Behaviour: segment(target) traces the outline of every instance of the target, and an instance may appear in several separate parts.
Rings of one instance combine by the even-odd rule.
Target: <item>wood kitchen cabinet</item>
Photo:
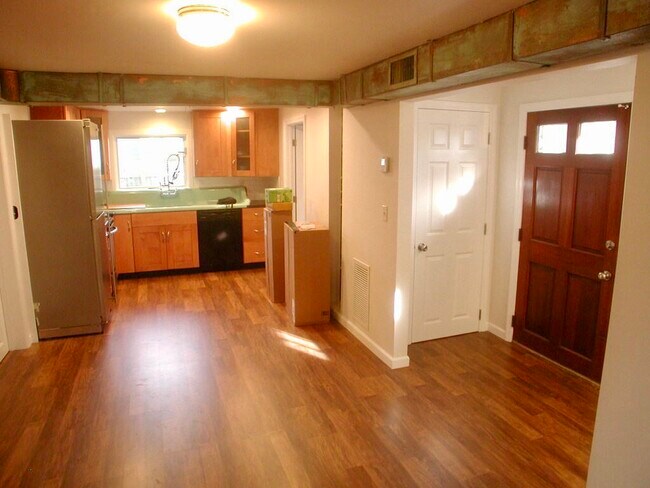
[[[82,118],[80,114],[80,109],[73,106],[64,105],[60,106],[30,106],[30,120],[78,120]]]
[[[279,109],[258,109],[253,112],[255,112],[255,133],[254,137],[255,147],[255,175],[262,177],[279,177]]]
[[[242,212],[243,259],[245,264],[265,262],[264,220],[264,208],[244,208]]]
[[[225,111],[211,110],[199,110],[193,112],[194,149],[195,157],[195,177],[246,176],[260,176],[275,177],[279,176],[279,109],[253,109],[245,110],[230,122],[220,116]]]
[[[232,176],[255,176],[256,151],[255,138],[255,113],[252,111],[243,111],[240,115],[236,116],[231,124],[231,142]]]
[[[113,218],[118,231],[114,236],[114,244],[115,266],[117,274],[131,273],[135,272],[133,237],[131,218],[131,214],[123,214],[121,215],[114,215]]]
[[[174,269],[182,269],[197,268],[199,264],[198,243],[198,232],[196,212],[169,212],[132,214],[134,264],[135,272],[141,272]]]
[[[209,110],[198,110],[193,112],[193,127],[195,170],[195,177],[209,177],[230,176],[231,168],[230,139],[230,124],[221,118],[223,111]]]

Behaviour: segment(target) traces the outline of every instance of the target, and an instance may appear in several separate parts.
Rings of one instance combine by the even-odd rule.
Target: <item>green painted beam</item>
[[[432,79],[435,86],[440,88],[482,80],[535,68],[535,64],[515,62],[512,53],[514,22],[512,11],[432,42]]]
[[[606,35],[612,40],[618,43],[634,44],[646,42],[650,39],[650,0],[608,0],[607,9],[607,26]]]
[[[606,0],[537,0],[515,9],[514,40],[514,55],[515,59],[543,64],[552,64],[587,55],[601,47],[605,34],[606,10]]]
[[[186,76],[113,74],[99,73],[59,73],[27,71],[20,73],[21,101],[28,103],[48,103],[146,105],[205,105],[276,106],[280,105],[299,106],[330,106],[338,102],[337,83],[330,81],[315,81]]]

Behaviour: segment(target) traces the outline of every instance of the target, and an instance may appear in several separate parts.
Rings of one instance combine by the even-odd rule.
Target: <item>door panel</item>
[[[199,266],[198,247],[198,238],[197,240],[198,230],[197,225],[188,224],[184,225],[179,224],[166,226],[165,231],[167,250],[167,267],[170,269],[175,269],[194,268]]]
[[[536,142],[526,151],[526,159],[520,257],[514,335],[515,340],[595,380],[600,380],[616,265],[617,246],[607,248],[606,241],[618,242],[630,109],[622,106],[606,106],[532,113],[528,115],[527,139]],[[598,274],[606,271],[612,275],[606,277]]]
[[[164,237],[165,226],[143,226],[143,227],[133,227],[133,241],[134,251],[135,271],[139,272],[150,271],[154,271],[167,269],[167,249],[164,241]]]
[[[560,199],[562,187],[562,171],[554,168],[539,168],[536,172],[534,185],[535,187],[533,225],[533,236],[535,240],[546,241],[552,243],[558,243],[559,239],[560,203]]]
[[[420,252],[416,249],[412,341],[415,342],[478,331],[483,258],[489,117],[487,113],[420,109],[418,113],[418,122],[416,208],[416,245],[422,244]]]
[[[609,191],[610,183],[609,172],[594,171],[579,169],[577,173],[575,205],[573,224],[573,237],[572,248],[579,249],[601,255],[606,251],[602,244],[605,240],[607,221],[607,205],[609,198]]]

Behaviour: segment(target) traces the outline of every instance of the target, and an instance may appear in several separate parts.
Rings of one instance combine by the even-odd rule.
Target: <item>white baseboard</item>
[[[487,327],[488,332],[489,332],[506,341],[512,340],[508,338],[508,333],[505,328],[500,327],[492,323],[488,323],[488,329]]]
[[[360,329],[337,311],[333,311],[334,318],[360,341],[365,346],[379,358],[383,362],[392,369],[404,368],[409,366],[410,360],[408,356],[396,357],[398,358],[393,357],[366,334],[366,332]]]

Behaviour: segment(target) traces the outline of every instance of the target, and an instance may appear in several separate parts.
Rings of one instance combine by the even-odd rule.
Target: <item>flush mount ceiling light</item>
[[[185,5],[178,9],[176,26],[178,34],[187,41],[195,45],[203,47],[212,47],[225,43],[234,35],[236,24],[229,9],[221,6],[203,4]]]

